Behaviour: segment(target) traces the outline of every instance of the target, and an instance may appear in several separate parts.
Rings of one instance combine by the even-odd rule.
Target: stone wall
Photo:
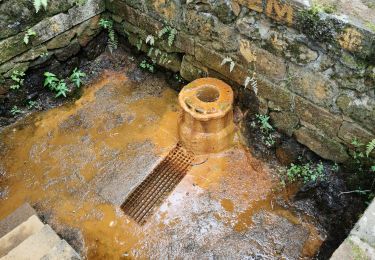
[[[91,41],[100,31],[98,23],[101,14],[105,9],[104,1],[98,0],[88,0],[84,1],[69,0],[63,1],[53,0],[49,0],[47,10],[43,9],[36,13],[31,0],[5,0],[0,2],[0,100],[0,104],[2,99],[9,91],[10,77],[15,70],[22,72],[45,63],[54,59],[58,62],[64,63],[71,57],[75,55]],[[28,45],[24,41],[25,35],[29,29],[33,30],[37,35],[31,36]]]
[[[131,44],[145,52],[159,64],[175,72],[179,71],[184,78],[190,81],[203,76],[213,76],[222,78],[233,84],[238,84],[244,89],[246,79],[255,76],[258,86],[252,87],[250,83],[244,91],[249,95],[257,95],[260,113],[269,113],[274,125],[285,134],[295,136],[297,140],[324,158],[340,162],[348,160],[348,148],[354,137],[366,143],[375,137],[375,33],[363,25],[355,24],[337,16],[311,11],[309,0],[285,1],[281,3],[275,0],[219,0],[215,1],[177,0],[106,0],[106,7],[115,22],[117,32],[127,38]],[[170,47],[166,36],[158,38],[158,32],[167,26],[176,29],[178,34]],[[155,37],[155,47],[145,43],[148,34]],[[230,62],[220,65],[227,56],[234,62],[234,68],[230,72]]]

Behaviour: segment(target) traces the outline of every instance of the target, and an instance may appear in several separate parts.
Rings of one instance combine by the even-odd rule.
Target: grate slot
[[[193,154],[182,147],[181,144],[177,144],[176,147],[171,150],[163,161],[159,163],[140,185],[132,192],[121,206],[123,211],[137,222],[142,225],[146,222],[147,218],[152,215],[154,211],[174,189],[179,183],[190,169],[192,164]]]

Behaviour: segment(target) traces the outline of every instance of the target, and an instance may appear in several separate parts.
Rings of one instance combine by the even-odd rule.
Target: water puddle
[[[192,168],[176,188],[149,219],[145,225],[141,226],[124,214],[120,207],[126,198],[177,143],[177,124],[179,113],[176,92],[170,89],[164,80],[151,76],[140,82],[133,82],[126,77],[124,72],[106,72],[96,83],[85,90],[83,96],[74,103],[37,114],[5,129],[0,135],[0,219],[5,217],[26,201],[36,207],[44,219],[62,236],[89,259],[164,258],[171,257],[198,258],[219,257],[240,258],[260,256],[266,259],[284,258],[295,259],[314,255],[322,242],[320,233],[307,216],[300,216],[277,205],[273,190],[278,184],[266,162],[258,161],[239,142],[231,149],[216,155],[195,157]]]

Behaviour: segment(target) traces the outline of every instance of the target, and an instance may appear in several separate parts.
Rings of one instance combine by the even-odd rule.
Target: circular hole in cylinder
[[[196,95],[199,100],[203,102],[214,102],[219,99],[220,94],[218,90],[214,87],[210,86],[204,86],[198,90]]]

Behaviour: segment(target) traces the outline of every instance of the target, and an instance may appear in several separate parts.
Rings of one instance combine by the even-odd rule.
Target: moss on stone
[[[296,27],[306,35],[314,40],[320,42],[324,42],[333,43],[335,40],[335,36],[338,32],[342,30],[342,24],[336,20],[328,19],[322,19],[321,15],[322,9],[315,7],[307,10],[302,10],[297,13],[296,20]]]

